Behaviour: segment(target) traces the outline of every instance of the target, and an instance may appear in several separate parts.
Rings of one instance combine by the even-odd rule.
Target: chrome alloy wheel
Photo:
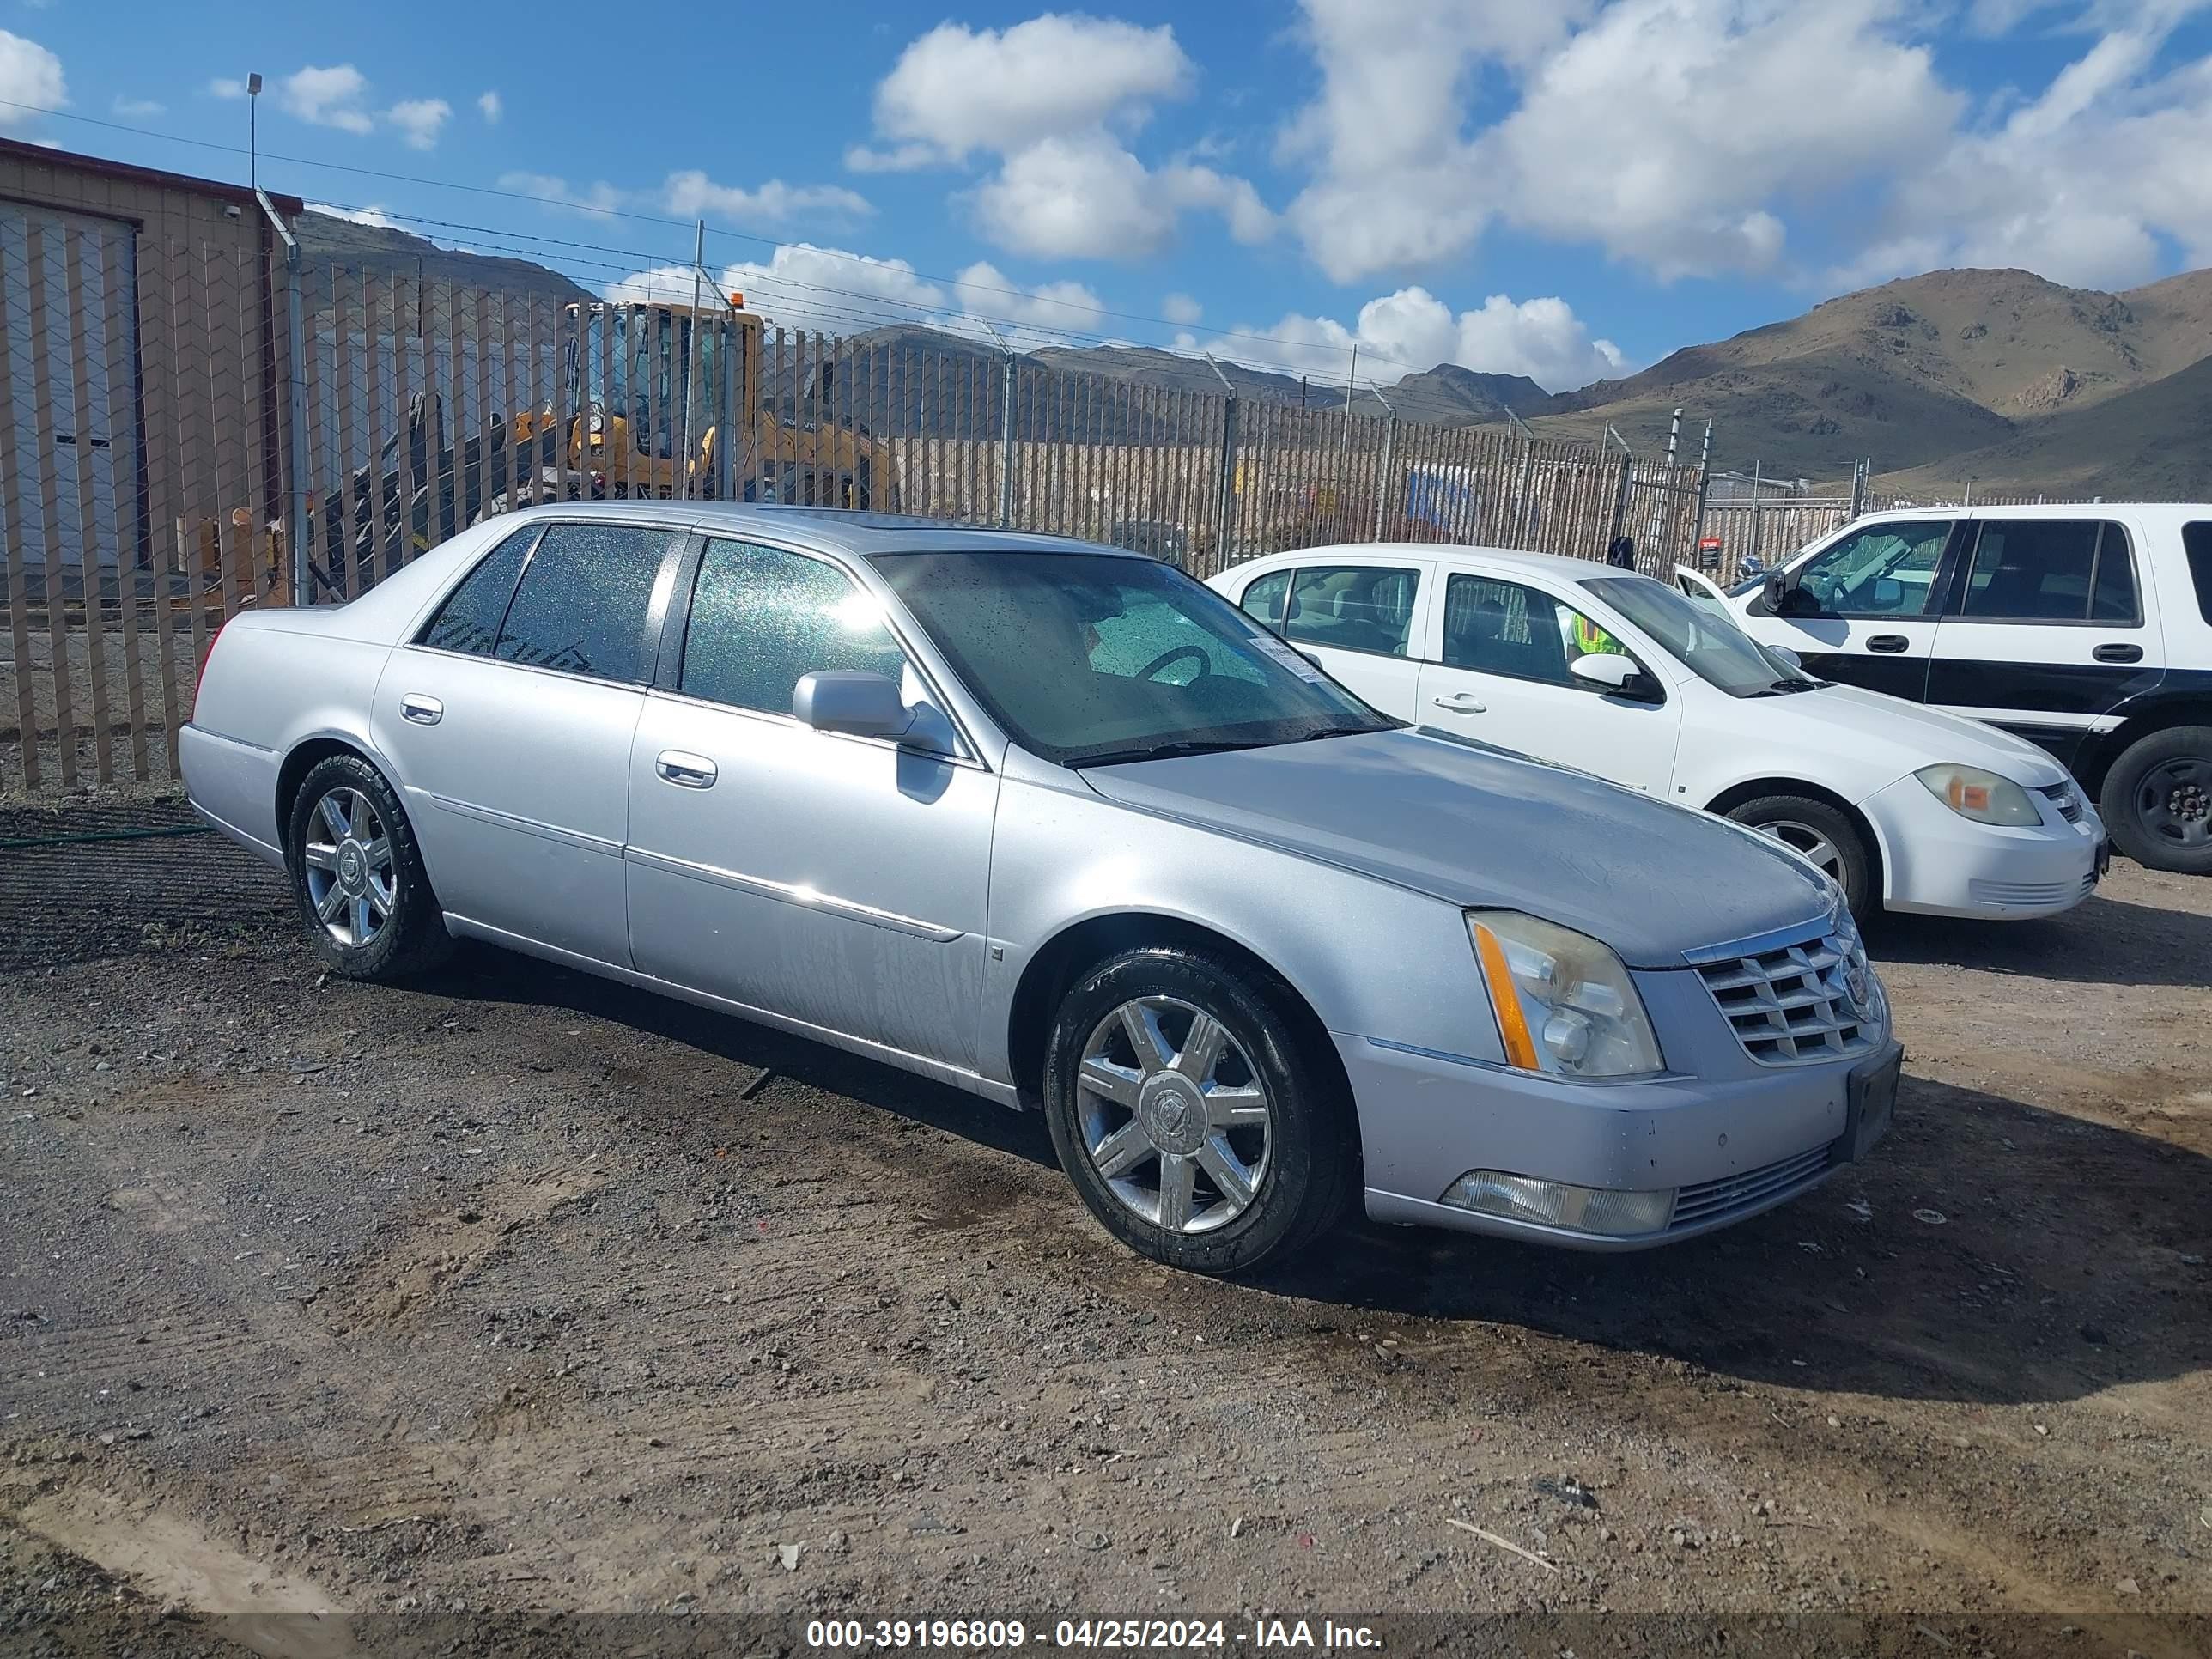
[[[1844,873],[1841,852],[1824,832],[1810,825],[1790,819],[1779,819],[1752,826],[1757,832],[1784,844],[1808,859],[1828,876],[1840,883]]]
[[[333,939],[343,947],[358,948],[373,943],[390,920],[396,904],[396,869],[389,832],[368,797],[358,789],[339,786],[323,795],[310,816],[302,859],[308,896],[318,918]]]
[[[1077,1115],[1085,1153],[1117,1200],[1135,1215],[1172,1233],[1195,1234],[1212,1231],[1232,1220],[1253,1201],[1267,1174],[1273,1111],[1265,1084],[1242,1046],[1213,1016],[1180,999],[1152,995],[1124,1002],[1101,1019],[1088,1038],[1079,1069]]]

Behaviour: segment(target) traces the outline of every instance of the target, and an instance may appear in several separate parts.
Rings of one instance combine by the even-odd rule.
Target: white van
[[[1421,544],[1363,544],[1304,550],[1237,564],[1212,583],[1383,713],[1579,769],[1674,802],[1723,814],[1787,843],[1833,876],[1859,915],[1875,908],[1991,918],[2039,917],[2068,910],[2092,892],[2109,857],[2102,824],[2063,765],[2039,747],[1982,724],[1805,673],[1787,653],[1760,647],[1729,617],[1662,583],[1608,566],[1535,554]]]

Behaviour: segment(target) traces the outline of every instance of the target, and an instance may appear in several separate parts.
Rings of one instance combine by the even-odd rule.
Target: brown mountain
[[[2212,356],[2174,374],[2087,406],[2063,409],[2045,419],[2020,426],[2015,435],[1986,447],[1949,457],[1917,470],[1881,478],[1881,487],[1910,493],[1954,488],[1967,478],[1982,487],[2030,488],[2057,496],[2212,501],[2212,450],[2204,441],[2212,429]]]
[[[428,239],[392,227],[368,224],[310,209],[296,218],[293,228],[300,241],[307,277],[306,288],[310,307],[318,306],[325,271],[478,288],[537,300],[566,303],[595,297],[569,277],[527,258],[476,253],[438,246]]]
[[[2212,270],[2194,272],[2118,295],[2062,287],[2022,270],[1940,270],[1837,297],[1797,318],[1674,353],[1635,377],[1595,384],[1553,399],[1533,422],[1540,430],[1596,439],[1608,421],[1641,453],[1661,447],[1672,408],[1685,407],[1686,441],[1694,447],[1707,415],[1716,421],[1714,465],[1747,469],[1756,460],[1771,475],[1835,477],[1863,455],[1883,474],[1917,468],[1945,472],[1950,457],[2018,453],[2017,467],[2056,451],[2007,447],[2053,422],[2147,387],[2212,353]],[[2067,431],[2093,431],[2094,422],[2066,421],[2053,441],[2064,447]],[[2004,482],[2033,483],[2015,471]]]

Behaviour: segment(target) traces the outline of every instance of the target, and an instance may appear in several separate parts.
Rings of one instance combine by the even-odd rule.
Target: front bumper
[[[1850,1079],[1902,1054],[1894,1041],[1860,1058],[1716,1078],[1682,1076],[1619,1084],[1578,1084],[1341,1034],[1334,1038],[1358,1103],[1367,1176],[1366,1211],[1372,1218],[1603,1251],[1639,1250],[1710,1232],[1782,1204],[1818,1185],[1853,1157]],[[1636,1191],[1676,1188],[1674,1218],[1663,1230],[1626,1237],[1603,1236],[1461,1209],[1439,1200],[1462,1173],[1483,1168],[1588,1188]]]
[[[1868,799],[1861,807],[1885,840],[1885,907],[1896,911],[1990,919],[2024,919],[2062,914],[2077,905],[2095,889],[2106,833],[2100,820],[2085,799],[2079,823],[2049,822],[2030,828],[1978,824],[1949,810],[1915,778],[1908,775]],[[2043,811],[2055,819],[2055,810],[2038,798]]]

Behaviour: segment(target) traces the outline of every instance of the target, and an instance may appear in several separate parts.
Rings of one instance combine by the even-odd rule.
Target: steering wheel
[[[1179,659],[1187,657],[1194,659],[1199,663],[1201,674],[1210,670],[1210,660],[1204,650],[1195,645],[1183,644],[1176,646],[1157,656],[1140,671],[1139,678],[1152,679],[1166,667]]]

